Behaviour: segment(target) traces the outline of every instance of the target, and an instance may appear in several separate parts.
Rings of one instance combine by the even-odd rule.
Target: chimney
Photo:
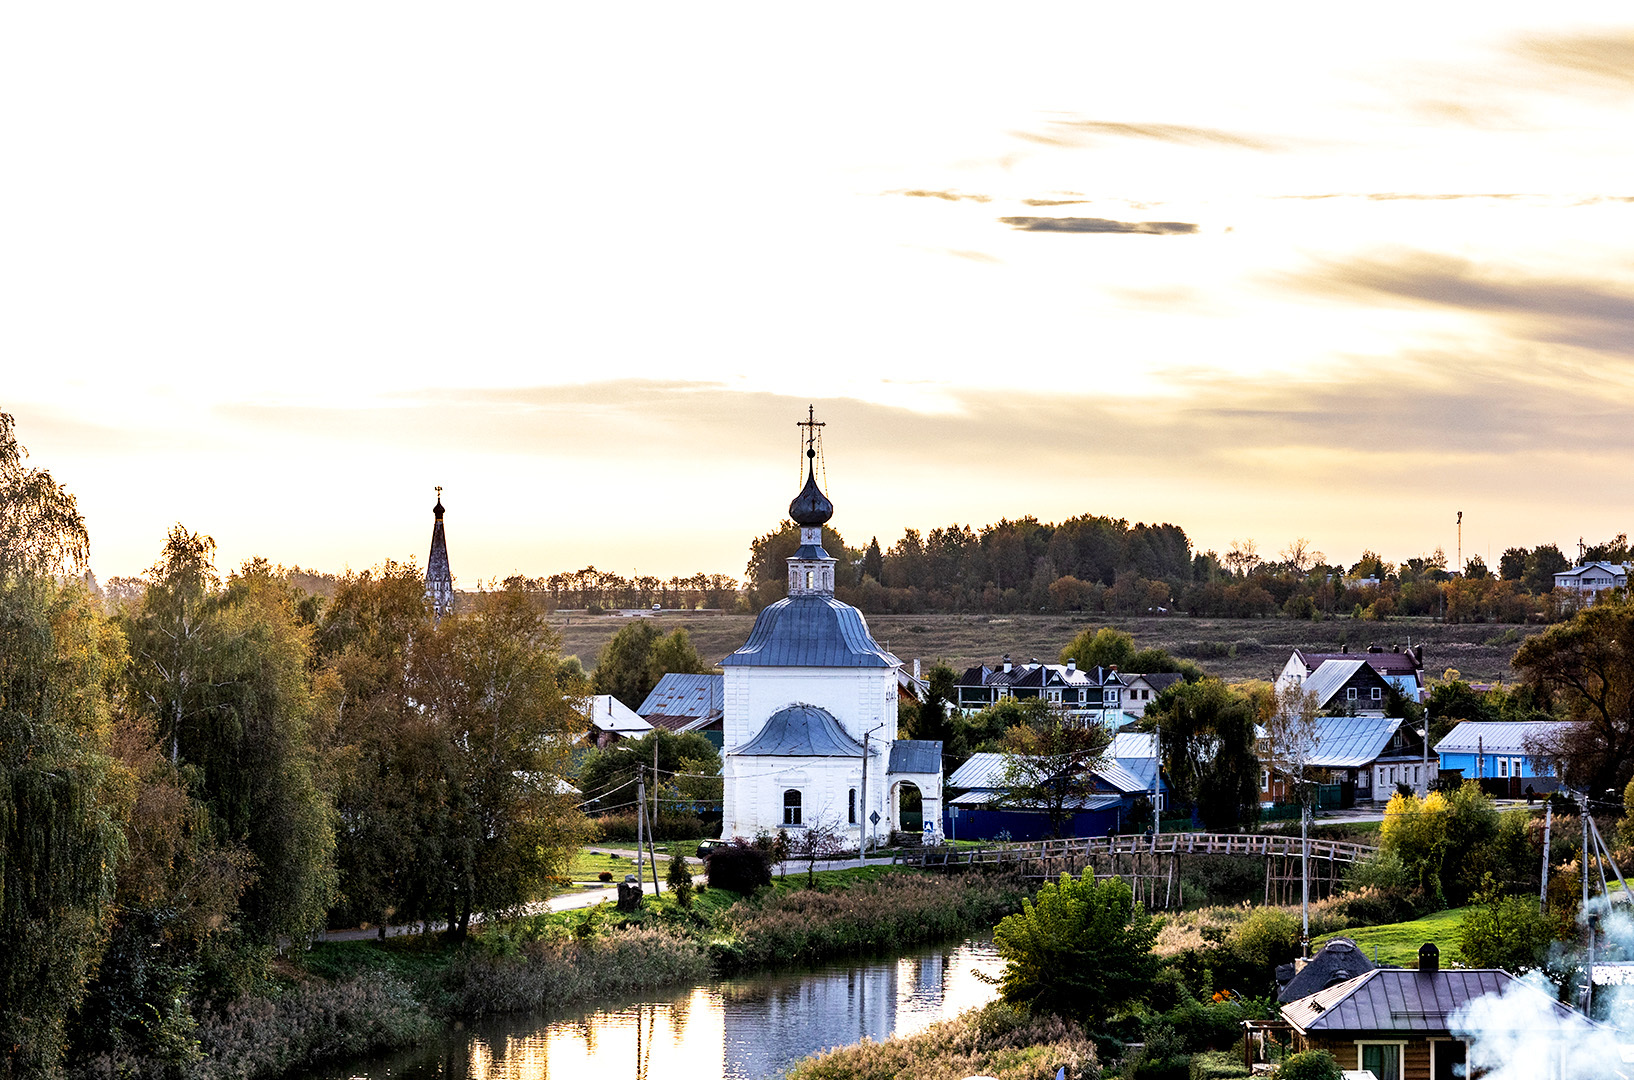
[[[1418,971],[1422,974],[1435,974],[1439,969],[1439,949],[1434,943],[1425,942],[1418,951]]]
[[[1011,658],[1008,654],[1004,654],[1002,662],[1002,671],[1006,673],[1010,672],[1012,668]]]
[[[1423,645],[1419,644],[1412,649],[1418,667],[1422,668],[1423,664]]]
[[[1066,666],[1068,674],[1070,674],[1076,671],[1076,658],[1069,658]]]
[[[921,681],[921,662],[919,658],[915,658],[913,661],[913,677],[915,681]]]

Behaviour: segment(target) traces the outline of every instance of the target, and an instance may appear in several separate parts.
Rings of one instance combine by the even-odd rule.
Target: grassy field
[[[1448,625],[1413,617],[1375,623],[1338,617],[1316,622],[1283,618],[1248,619],[1194,618],[1180,615],[1115,619],[1077,615],[873,615],[867,619],[876,639],[905,661],[922,660],[924,668],[941,661],[959,669],[1008,654],[1018,661],[1034,658],[1054,662],[1065,645],[1082,630],[1110,625],[1134,635],[1138,647],[1155,646],[1200,663],[1206,671],[1229,681],[1274,678],[1295,646],[1331,651],[1423,643],[1426,671],[1438,679],[1447,668],[1456,668],[1464,678],[1481,681],[1514,680],[1510,662],[1520,642],[1542,627],[1487,624]],[[718,662],[747,640],[753,616],[664,613],[651,617],[663,633],[684,626],[704,659]],[[592,667],[604,644],[629,620],[619,615],[554,614],[549,621],[563,636],[563,651]]]
[[[1434,942],[1440,950],[1440,959],[1443,966],[1463,962],[1459,942],[1461,921],[1466,908],[1455,908],[1436,913],[1413,921],[1362,928],[1355,928],[1313,939],[1313,947],[1317,947],[1334,937],[1343,936],[1355,941],[1370,958],[1376,956],[1377,963],[1411,967],[1417,966],[1418,949],[1426,942]]]

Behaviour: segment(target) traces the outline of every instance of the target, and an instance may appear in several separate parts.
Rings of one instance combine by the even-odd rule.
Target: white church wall
[[[894,670],[883,668],[797,668],[733,666],[725,669],[723,740],[727,752],[755,737],[772,714],[791,704],[804,703],[826,709],[859,744],[867,732],[879,725],[885,725],[871,735],[871,741],[894,741],[897,731],[897,678]]]
[[[774,832],[783,827],[784,795],[790,788],[801,791],[802,828],[817,822],[831,826],[856,843],[869,814],[878,809],[882,818],[876,834],[883,841],[891,827],[886,770],[888,747],[873,742],[868,769],[867,790],[863,791],[861,758],[751,757],[726,756],[723,767],[725,798],[722,836],[752,837],[761,830]],[[858,822],[850,823],[850,790],[858,790]]]

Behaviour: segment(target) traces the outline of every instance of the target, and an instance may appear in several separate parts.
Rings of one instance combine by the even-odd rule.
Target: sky
[[[1628,529],[1634,428],[1634,20],[1622,5],[1261,5],[157,4],[9,5],[0,23],[0,394],[23,445],[80,500],[100,578],[144,570],[175,523],[215,537],[224,569],[252,556],[333,571],[426,556],[435,485],[442,485],[452,566],[459,584],[595,566],[621,574],[743,573],[751,538],[776,527],[802,480],[798,421],[815,405],[836,529],[853,545],[952,524],[1093,514],[1182,525],[1199,551],[1250,539],[1269,557],[1297,537],[1344,564],[1370,548],[1395,561],[1443,548],[1490,562],[1509,546],[1601,540]]]

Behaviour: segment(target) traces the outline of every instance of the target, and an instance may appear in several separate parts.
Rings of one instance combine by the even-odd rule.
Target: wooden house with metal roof
[[[1472,1050],[1463,1015],[1472,1003],[1489,995],[1534,995],[1539,999],[1513,1011],[1518,1018],[1544,1016],[1560,1022],[1591,1024],[1579,1014],[1501,969],[1441,969],[1437,946],[1428,943],[1420,949],[1417,969],[1378,968],[1281,1005],[1281,1016],[1291,1029],[1296,1050],[1318,1049],[1330,1052],[1343,1069],[1370,1070],[1378,1080],[1449,1080],[1465,1074],[1465,1067],[1485,1065]],[[1549,1024],[1547,1034],[1554,1037],[1561,1024]],[[1559,1065],[1566,1066],[1565,1046]]]

